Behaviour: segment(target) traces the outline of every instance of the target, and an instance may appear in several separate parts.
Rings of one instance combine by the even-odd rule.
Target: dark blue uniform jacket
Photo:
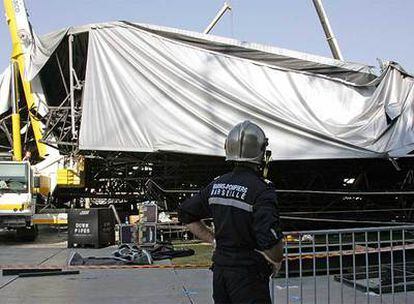
[[[198,193],[181,204],[179,211],[179,216],[182,223],[186,224],[208,218],[213,217],[215,230],[216,248],[213,257],[214,267],[249,267],[268,271],[268,265],[265,259],[255,251],[269,249],[278,243],[283,238],[279,225],[279,219],[275,188],[272,183],[263,179],[252,169],[238,166],[231,172],[217,178]]]

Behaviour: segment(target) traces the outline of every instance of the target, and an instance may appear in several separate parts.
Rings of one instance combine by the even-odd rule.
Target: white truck
[[[24,161],[20,162],[14,161],[0,161],[0,229],[17,230],[17,237],[24,240],[31,241],[35,239],[37,235],[37,228],[33,221],[36,209],[37,192],[36,190],[39,186],[35,184],[35,179],[29,162]]]

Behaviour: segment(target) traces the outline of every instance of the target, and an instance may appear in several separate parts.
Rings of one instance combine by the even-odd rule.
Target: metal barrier
[[[414,294],[408,291],[414,291],[414,225],[408,226],[378,227],[370,228],[291,232],[285,233],[285,253],[284,266],[281,270],[278,277],[271,280],[271,287],[272,303],[276,304],[283,303],[396,303],[414,303]]]

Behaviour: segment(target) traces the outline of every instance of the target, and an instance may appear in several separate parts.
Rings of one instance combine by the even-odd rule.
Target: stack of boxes
[[[134,243],[140,246],[147,247],[152,246],[156,244],[157,232],[157,228],[156,228],[158,216],[157,204],[153,203],[143,203],[138,207],[139,215],[131,215],[126,219],[127,223],[123,224],[117,225],[117,243],[119,244]]]
[[[139,216],[140,214],[139,220],[137,223],[137,241],[138,245],[143,246],[152,246],[156,244],[157,232],[156,228],[158,215],[157,205],[154,203],[143,203],[139,208]]]

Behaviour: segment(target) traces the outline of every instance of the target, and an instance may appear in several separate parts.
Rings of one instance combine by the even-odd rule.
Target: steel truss
[[[60,103],[56,106],[48,106],[49,110],[47,114],[44,118],[45,128],[45,133],[42,141],[46,144],[56,147],[56,145],[63,154],[77,154],[77,144],[78,134],[73,130],[79,130],[80,126],[81,118],[82,93],[84,85],[84,80],[79,80],[77,73],[73,66],[69,67],[70,71],[69,77],[71,80],[69,84],[67,84],[67,80],[63,73],[62,66],[57,52],[55,55],[56,62],[59,69],[60,80],[65,90],[66,95]]]
[[[289,222],[305,218],[308,223],[314,219],[323,219],[332,226],[332,219],[338,222],[343,221],[347,227],[352,222],[388,222],[392,221],[409,222],[414,221],[414,172],[413,167],[414,159],[408,158],[399,160],[400,172],[387,160],[336,160],[273,162],[270,169],[270,179],[276,184],[279,200],[279,206],[282,216],[289,216]],[[136,203],[154,199],[163,210],[175,211],[180,203],[218,176],[230,170],[231,166],[221,158],[167,153],[146,153],[100,152],[93,151],[87,156],[86,183],[85,189],[61,189],[58,197],[68,199],[90,198],[93,205],[118,204],[118,208],[126,210],[135,210]],[[313,221],[311,225],[323,225]]]
[[[150,180],[179,189],[200,189],[209,178],[213,178],[221,165],[221,162],[217,163],[217,158],[210,159],[204,157],[196,162],[197,157],[182,155],[174,155],[166,153],[144,153],[98,152],[94,151],[86,157],[87,161],[86,174],[86,184],[84,189],[60,189],[57,195],[65,201],[86,197],[91,198],[91,203],[99,205],[112,203],[124,205],[124,209],[134,208],[136,203],[148,200],[156,200],[162,209],[169,210],[175,210],[180,202],[190,194],[180,190],[175,196],[166,196],[151,185]]]

